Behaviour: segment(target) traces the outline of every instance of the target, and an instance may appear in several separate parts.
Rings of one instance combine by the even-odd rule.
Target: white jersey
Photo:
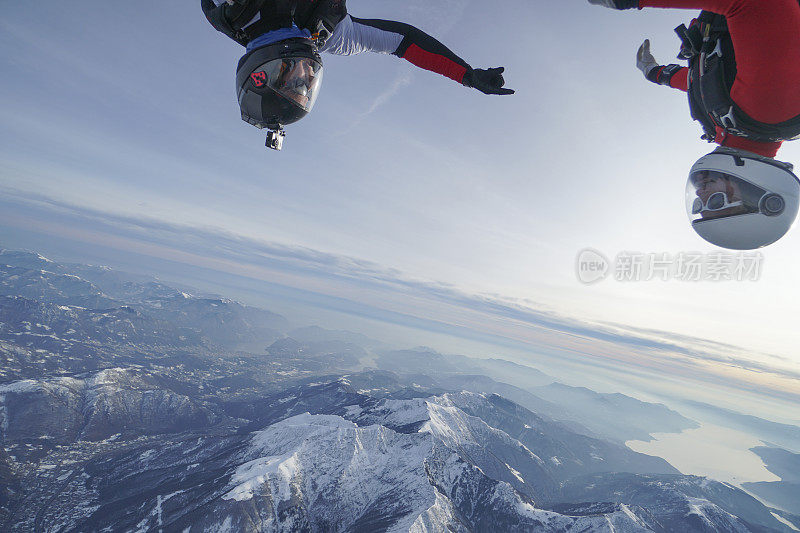
[[[348,14],[336,27],[332,35],[320,49],[319,51],[337,55],[353,55],[368,51],[379,53],[392,54],[397,51],[404,38],[404,34],[382,30],[372,26],[357,22]]]

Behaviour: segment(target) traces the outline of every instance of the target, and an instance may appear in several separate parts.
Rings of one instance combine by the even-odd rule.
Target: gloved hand
[[[622,10],[626,9],[639,8],[639,0],[588,0],[590,4],[597,5],[613,9]]]
[[[647,38],[640,47],[637,52],[636,66],[644,75],[647,78],[653,68],[656,68],[660,66],[650,51],[650,42]]]
[[[504,88],[505,81],[502,75],[504,71],[503,67],[487,69],[471,69],[466,72],[462,81],[462,84],[468,87],[474,88],[486,94],[508,95],[516,93],[510,89]]]

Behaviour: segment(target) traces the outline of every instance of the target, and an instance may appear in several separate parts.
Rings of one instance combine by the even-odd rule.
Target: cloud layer
[[[75,206],[50,198],[5,189],[0,204],[0,224],[153,257],[308,292],[319,297],[319,302],[337,300],[341,309],[374,319],[488,342],[554,354],[577,364],[697,381],[769,394],[791,401],[800,400],[800,374],[787,359],[768,354],[751,354],[733,346],[663,331],[637,329],[617,324],[598,324],[555,313],[543,307],[497,295],[471,293],[441,281],[412,278],[399,271],[373,262],[298,246],[262,241],[209,227],[184,226],[155,219],[128,217]]]

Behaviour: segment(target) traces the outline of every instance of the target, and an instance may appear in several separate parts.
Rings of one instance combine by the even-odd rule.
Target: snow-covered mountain
[[[214,296],[196,296],[149,279],[120,274],[106,268],[56,264],[35,254],[0,251],[0,531],[21,531],[437,531],[791,531],[791,515],[770,509],[736,487],[680,473],[662,459],[634,452],[620,443],[619,435],[679,427],[691,422],[666,408],[625,397],[549,386],[551,378],[534,369],[502,361],[481,361],[420,350],[375,353],[380,344],[355,334],[310,328],[295,330],[296,339],[279,334],[287,328],[280,316]],[[630,417],[605,433],[602,421]],[[246,344],[261,346],[256,353],[232,349]],[[569,404],[563,408],[530,391],[540,393]],[[364,360],[379,367],[364,368]]]
[[[262,408],[277,419],[252,420],[250,430],[235,430],[235,425],[209,427],[209,418],[202,419],[199,427],[161,426],[139,436],[115,434],[101,441],[102,433],[61,435],[56,447],[48,424],[25,433],[19,408],[42,392],[38,383],[27,381],[5,386],[3,408],[8,420],[3,436],[13,470],[24,460],[27,470],[21,493],[10,499],[11,514],[5,525],[8,530],[59,529],[66,531],[122,530],[259,531],[448,531],[746,531],[754,526],[781,531],[781,525],[760,503],[735,487],[679,474],[635,474],[649,461],[653,470],[671,470],[665,462],[626,451],[628,473],[612,472],[562,481],[570,475],[560,467],[569,461],[604,463],[607,450],[599,447],[587,456],[580,436],[562,427],[559,442],[546,436],[555,426],[503,398],[464,392],[410,399],[376,398],[357,392],[345,377],[332,382],[305,385],[265,400]],[[105,371],[85,380],[82,394],[92,397],[99,388],[114,391],[112,398],[130,386],[130,375]],[[112,421],[131,413],[131,401],[106,401],[99,411]],[[160,409],[184,404],[163,394]],[[32,454],[36,434],[49,445]],[[499,427],[526,429],[515,438]],[[614,469],[625,471],[626,461],[617,457]],[[94,419],[90,407],[81,420]],[[731,511],[745,510],[743,517]]]

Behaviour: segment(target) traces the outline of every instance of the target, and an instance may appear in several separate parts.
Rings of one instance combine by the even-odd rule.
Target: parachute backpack
[[[688,97],[692,118],[700,123],[704,131],[702,138],[714,143],[718,128],[730,134],[762,142],[788,141],[800,138],[800,115],[777,124],[764,123],[749,116],[732,100],[731,91],[737,71],[733,42],[724,16],[703,10],[696,20],[688,27],[681,25],[675,29],[682,43],[678,58],[689,62]]]

